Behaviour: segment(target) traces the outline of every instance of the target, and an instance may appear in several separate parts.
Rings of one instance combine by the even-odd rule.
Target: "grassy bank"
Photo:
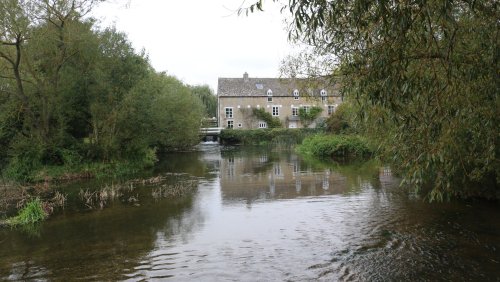
[[[333,135],[320,134],[307,137],[303,140],[302,144],[297,147],[297,152],[319,158],[362,158],[371,156],[375,152],[373,145],[364,137],[357,135]]]
[[[221,132],[220,138],[222,144],[229,145],[233,144],[250,145],[293,145],[300,144],[306,137],[321,132],[317,129],[293,129],[276,128],[272,129],[263,129],[241,130],[226,129]]]
[[[155,162],[147,162],[115,161],[113,162],[87,162],[75,164],[51,165],[38,166],[34,167],[30,170],[24,169],[17,170],[9,169],[3,171],[3,179],[20,183],[34,184],[42,182],[67,181],[68,180],[97,178],[108,177],[120,177],[134,174],[142,171],[147,168],[152,166]]]

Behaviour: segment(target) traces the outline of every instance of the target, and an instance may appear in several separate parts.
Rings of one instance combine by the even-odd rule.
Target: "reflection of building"
[[[224,200],[241,199],[250,200],[272,198],[294,198],[298,196],[308,196],[330,194],[337,194],[345,192],[345,177],[328,169],[324,169],[320,171],[304,170],[300,168],[308,167],[300,163],[300,159],[294,158],[287,160],[271,158],[266,154],[260,155],[240,157],[233,156],[222,159],[221,166],[221,188]],[[268,157],[272,161],[267,161]]]
[[[299,110],[302,109],[309,111],[315,106],[322,109],[319,119],[324,119],[333,113],[338,105],[342,102],[342,98],[338,88],[338,84],[333,84],[325,80],[314,80],[275,78],[250,78],[246,72],[242,78],[219,78],[218,83],[218,107],[219,127],[240,129],[259,128],[266,128],[268,123],[254,116],[253,109],[264,109],[264,111],[279,119],[286,128],[296,128],[305,126],[301,123],[299,116]]]

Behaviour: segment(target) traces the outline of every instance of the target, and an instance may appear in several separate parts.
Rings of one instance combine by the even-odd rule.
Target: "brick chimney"
[[[244,82],[248,82],[249,80],[249,76],[247,72],[246,72],[243,74],[243,78]]]

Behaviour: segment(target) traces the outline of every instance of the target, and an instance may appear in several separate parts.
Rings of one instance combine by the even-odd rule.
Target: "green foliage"
[[[190,88],[192,93],[200,99],[205,108],[206,116],[207,117],[209,118],[216,117],[217,113],[217,97],[214,93],[212,89],[207,85],[202,85],[204,86],[191,86]]]
[[[358,123],[358,113],[356,107],[349,101],[345,101],[338,106],[333,114],[330,115],[326,121],[326,131],[333,134],[348,134],[357,133],[359,128]]]
[[[84,19],[82,14],[88,12],[98,1],[90,0],[62,1],[25,1],[7,0],[0,3],[0,73],[0,168],[6,178],[24,181],[38,180],[45,170],[57,173],[54,167],[62,166],[68,171],[73,171],[93,162],[107,164],[120,170],[121,164],[133,164],[139,169],[152,165],[156,160],[156,152],[186,148],[198,142],[198,132],[201,118],[206,111],[215,115],[216,98],[207,86],[188,87],[174,77],[156,73],[151,67],[145,54],[136,52],[125,35],[112,28],[97,30],[92,19]],[[125,165],[123,171],[128,171],[129,165]]]
[[[258,119],[263,121],[267,123],[267,127],[270,128],[281,128],[282,124],[278,117],[274,117],[269,113],[264,110],[266,109],[260,108],[253,108],[252,111],[253,116],[254,116]]]
[[[45,152],[44,148],[40,144],[40,142],[32,142],[31,139],[18,135],[14,140],[10,152],[11,157],[7,166],[3,172],[4,177],[8,179],[12,179],[25,182],[33,180],[31,174],[42,166],[44,152]]]
[[[343,1],[320,1],[288,0],[284,10],[292,13],[290,36],[292,40],[309,43],[312,47],[311,56],[317,59],[304,61],[301,69],[314,69],[314,63],[324,76],[338,72],[341,76],[345,95],[360,102],[361,122],[378,125],[374,128],[361,125],[367,134],[379,140],[386,156],[401,173],[405,182],[417,188],[431,186],[430,198],[439,200],[451,196],[466,197],[475,196],[498,197],[500,180],[499,142],[500,106],[498,91],[499,48],[498,33],[498,20],[500,16],[500,6],[497,1],[490,0],[480,1],[369,1],[365,0]],[[367,116],[377,118],[372,121]]]
[[[44,220],[47,216],[47,215],[43,208],[43,203],[39,198],[35,198],[27,203],[19,212],[17,216],[14,217],[7,220],[7,224],[14,226],[20,226],[33,224]]]
[[[268,145],[275,144],[292,145],[299,144],[306,136],[319,132],[315,129],[284,129],[277,128],[273,129],[263,129],[241,130],[222,130],[220,137],[222,144],[234,144],[257,145]]]
[[[317,119],[323,110],[322,108],[317,106],[313,106],[307,110],[304,108],[300,108],[298,114],[301,122],[304,126],[305,128],[309,127],[309,125]]]
[[[302,144],[296,149],[301,153],[321,158],[330,157],[345,157],[349,158],[364,157],[372,155],[374,151],[371,145],[366,138],[356,135],[323,135],[321,134],[308,137],[304,139]]]

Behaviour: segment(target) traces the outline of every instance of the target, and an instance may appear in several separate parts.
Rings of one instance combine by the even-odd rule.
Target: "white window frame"
[[[305,110],[306,113],[309,113],[311,108],[311,106],[307,105],[301,107]]]
[[[296,88],[293,92],[294,100],[299,100],[299,92]]]
[[[299,112],[299,108],[297,107],[292,107],[292,116],[298,116]]]
[[[334,113],[335,111],[336,106],[334,105],[328,105],[328,107],[327,111],[328,115],[330,115]]]
[[[267,128],[267,123],[266,122],[262,122],[262,121],[258,123],[258,127],[261,128]]]
[[[272,102],[273,100],[273,93],[271,89],[268,89],[267,92],[267,102]]]
[[[279,106],[272,106],[272,116],[279,116]]]
[[[225,117],[229,119],[229,118],[232,119],[234,115],[233,107],[225,107]]]
[[[227,123],[227,128],[229,129],[233,129],[234,127],[234,121],[232,120],[228,120]]]

